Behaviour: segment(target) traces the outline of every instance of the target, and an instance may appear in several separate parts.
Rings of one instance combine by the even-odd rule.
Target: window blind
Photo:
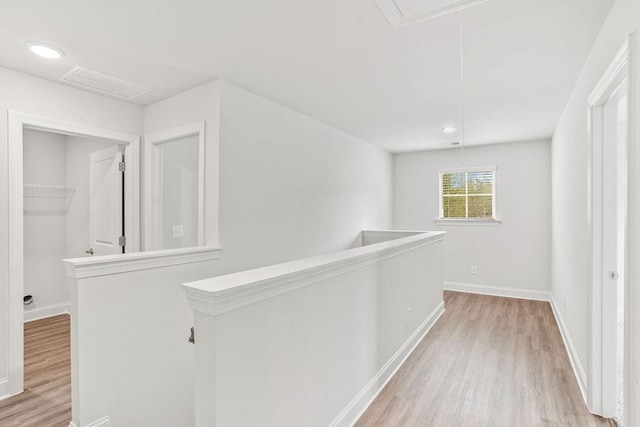
[[[440,171],[440,218],[477,219],[495,219],[495,167],[486,169],[476,169],[449,171]]]

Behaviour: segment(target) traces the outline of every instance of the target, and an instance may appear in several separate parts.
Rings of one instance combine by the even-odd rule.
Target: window
[[[458,220],[462,219],[473,220],[496,220],[495,209],[495,167],[481,167],[439,171],[440,203],[440,210],[439,219],[451,219]]]

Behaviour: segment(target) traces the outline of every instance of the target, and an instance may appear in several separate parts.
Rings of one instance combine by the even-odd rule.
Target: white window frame
[[[439,205],[438,217],[433,221],[437,224],[450,225],[498,225],[502,221],[498,218],[496,206],[497,184],[497,166],[485,166],[483,167],[467,167],[444,169],[438,170],[438,207]],[[443,198],[442,179],[444,174],[466,173],[473,172],[487,172],[485,171],[493,172],[492,209],[492,218],[443,218],[444,211],[443,202]],[[466,194],[467,201],[468,203],[468,194]]]

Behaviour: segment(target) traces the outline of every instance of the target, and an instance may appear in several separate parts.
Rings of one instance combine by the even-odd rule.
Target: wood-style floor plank
[[[446,311],[359,420],[356,427],[381,426],[406,427],[421,426],[489,426],[493,427],[570,426],[588,427],[615,425],[612,421],[590,414],[583,401],[558,328],[549,304],[543,302],[451,292],[444,293]]]
[[[446,312],[419,345],[361,418],[356,426],[489,426],[493,427],[510,426],[605,426],[614,425],[605,419],[589,414],[583,402],[558,329],[548,303],[450,292],[445,292]],[[0,427],[67,427],[71,419],[70,384],[70,341],[69,316],[63,315],[25,324],[25,393],[0,402]]]
[[[61,315],[26,323],[24,327],[24,340],[25,372],[24,385],[25,391],[19,395],[0,401],[0,427],[67,427],[71,419],[70,339],[70,323],[68,315]]]

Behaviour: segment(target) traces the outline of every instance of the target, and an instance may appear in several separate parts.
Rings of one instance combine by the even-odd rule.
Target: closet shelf
[[[23,188],[24,206],[24,211],[38,211],[61,212],[66,212],[69,207],[75,191],[75,188],[56,185],[32,184],[24,184]]]
[[[24,184],[23,193],[24,197],[29,198],[33,197],[50,198],[63,198],[72,197],[75,189],[71,187],[60,186],[56,185],[30,184]]]

